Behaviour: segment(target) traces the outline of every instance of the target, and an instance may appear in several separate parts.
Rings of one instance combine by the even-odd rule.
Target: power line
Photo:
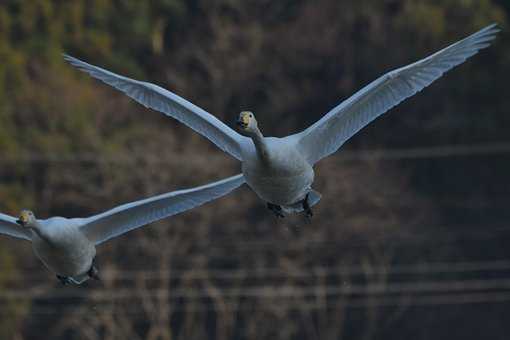
[[[367,270],[358,265],[341,265],[334,267],[317,266],[309,268],[295,268],[289,269],[270,267],[261,267],[230,269],[210,269],[204,268],[188,270],[179,269],[159,271],[139,270],[102,270],[100,274],[113,280],[129,280],[133,279],[154,280],[181,277],[185,276],[186,280],[192,280],[211,279],[215,280],[261,278],[273,279],[286,278],[325,278],[362,276],[369,277],[384,275],[451,274],[460,274],[478,273],[490,271],[491,273],[510,271],[510,261],[504,260],[469,262],[442,262],[420,263],[404,265],[372,266]],[[27,273],[17,279],[7,277],[3,282],[24,281],[30,281],[41,278],[46,281],[46,276]]]
[[[348,277],[358,275],[368,276],[383,275],[408,274],[430,274],[483,272],[488,271],[494,272],[499,271],[510,271],[510,261],[491,261],[489,262],[461,262],[427,263],[412,265],[401,265],[375,266],[367,270],[358,266],[339,266],[338,268],[326,267],[316,267],[308,269],[302,268],[296,268],[287,270],[267,267],[255,268],[250,269],[224,270],[219,269],[207,270],[202,269],[189,271],[140,272],[126,271],[115,271],[106,275],[116,278],[123,279],[143,276],[146,279],[154,279],[179,276],[179,273],[186,275],[186,279],[203,279],[207,278],[218,279],[249,278],[257,277],[274,278],[283,278],[287,277],[294,278],[319,277],[344,276]]]
[[[275,308],[291,310],[313,311],[316,310],[334,310],[340,308],[373,308],[405,306],[405,307],[457,305],[476,304],[499,303],[510,303],[510,292],[490,292],[486,293],[477,293],[446,295],[441,294],[426,296],[382,297],[370,298],[345,299],[325,302],[320,300],[311,301],[293,300],[283,306],[280,300],[270,303],[264,302],[259,310],[269,310]],[[200,302],[194,302],[187,304],[175,303],[170,307],[171,312],[192,313],[200,311],[219,311],[220,309],[214,303]],[[251,301],[247,303],[241,302],[221,301],[222,309],[227,309],[228,312],[238,312],[242,311],[253,312],[260,308]],[[53,307],[34,306],[30,311],[30,315],[52,315],[59,314],[67,308],[60,303],[58,307]],[[125,315],[143,315],[150,314],[150,311],[145,312],[137,308],[130,308],[126,309],[118,305],[108,305],[108,314],[117,313]],[[95,313],[101,313],[103,306],[94,301],[92,307],[85,306],[81,310],[73,312],[73,315],[78,315],[89,316]],[[277,302],[278,307],[274,307]]]
[[[506,142],[495,142],[497,143],[444,145],[425,147],[388,149],[342,150],[334,156],[337,161],[355,161],[378,160],[403,160],[456,157],[477,156],[490,156],[510,153],[510,143]],[[56,163],[121,163],[132,164],[146,158],[147,154],[142,152],[130,152],[129,155],[110,155],[106,156],[90,153],[81,153],[64,155],[62,154],[31,154],[12,156],[4,156],[0,158],[0,163],[24,163],[33,162]],[[159,163],[166,164],[176,162],[173,160],[162,157],[154,157],[147,161],[151,163]],[[208,154],[208,160],[215,158],[223,160],[226,156],[219,154]]]
[[[347,243],[345,239],[308,239],[304,241],[301,239],[296,239],[291,242],[282,239],[272,240],[244,240],[239,237],[220,237],[206,242],[202,241],[195,242],[198,246],[205,247],[209,250],[218,250],[246,252],[275,250],[280,251],[304,249],[312,249],[318,247],[324,249],[333,247],[335,248],[341,245],[343,249],[353,249],[366,248],[378,242],[386,242],[401,246],[403,245],[422,244],[426,242],[433,241],[436,246],[453,244],[462,241],[473,241],[480,242],[493,240],[494,238],[510,237],[510,231],[510,227],[497,225],[493,227],[487,226],[480,227],[476,230],[462,231],[457,231],[450,230],[445,226],[432,226],[423,226],[420,230],[439,230],[436,232],[420,233],[400,235],[394,232],[387,232],[373,233],[368,237],[364,236],[363,239],[355,238]],[[249,237],[243,234],[243,238],[249,238]]]
[[[453,145],[445,145],[429,147],[422,147],[403,149],[392,149],[370,150],[365,150],[341,152],[339,156],[342,160],[375,160],[373,159],[388,160],[417,159],[440,158],[466,156],[482,156],[503,154],[510,153],[510,143],[506,142],[496,142],[498,143]]]
[[[244,287],[226,288],[216,287],[221,298],[228,299],[236,298],[277,299],[313,298],[323,297],[375,296],[406,296],[420,294],[447,294],[480,291],[484,292],[510,290],[510,279],[444,280],[409,282],[382,282],[363,284],[354,284],[344,283],[340,285],[293,285],[285,284],[280,286],[276,285],[259,285]],[[167,297],[171,300],[192,299],[209,299],[213,297],[206,287],[190,288],[179,288],[158,288],[147,291],[136,288],[118,288],[89,291],[81,289],[64,289],[53,291],[48,294],[42,289],[34,289],[0,292],[0,299],[67,299],[88,298],[97,301],[126,300],[138,297],[154,298]]]

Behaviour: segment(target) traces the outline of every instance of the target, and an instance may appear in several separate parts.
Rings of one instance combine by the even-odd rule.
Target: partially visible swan
[[[110,239],[147,224],[188,210],[225,195],[241,185],[245,182],[242,174],[192,189],[171,192],[122,205],[97,215],[86,218],[74,218],[54,217],[44,220],[38,220],[30,210],[22,210],[18,219],[4,214],[0,214],[0,233],[31,241],[35,255],[52,271],[63,284],[79,284],[90,278],[99,279],[98,271],[94,263],[96,252],[96,246]]]
[[[207,112],[173,93],[153,84],[124,77],[66,55],[63,56],[71,64],[123,92],[144,106],[157,110],[180,121],[206,137],[224,151],[230,154],[242,162],[242,170],[248,184],[277,216],[283,217],[285,212],[304,210],[308,216],[312,216],[311,207],[319,201],[320,195],[310,188],[314,178],[313,167],[315,163],[339,149],[347,140],[376,118],[409,97],[420,91],[454,67],[462,63],[482,49],[488,47],[499,31],[495,23],[428,57],[404,67],[391,71],[374,81],[334,108],[318,121],[304,131],[282,138],[264,137],[252,112],[244,111],[239,114],[238,126],[248,137],[239,134]]]

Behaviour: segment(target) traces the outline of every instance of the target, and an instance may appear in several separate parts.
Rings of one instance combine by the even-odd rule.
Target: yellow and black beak
[[[237,121],[237,124],[240,128],[245,129],[249,126],[250,118],[248,114],[242,113],[241,113]]]
[[[25,225],[29,220],[28,212],[24,211],[22,211],[17,221],[15,222],[18,223],[20,225]]]

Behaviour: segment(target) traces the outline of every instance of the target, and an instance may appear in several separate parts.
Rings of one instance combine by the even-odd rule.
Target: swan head
[[[251,111],[242,111],[239,115],[237,122],[238,127],[242,130],[249,133],[250,132],[254,132],[254,131],[257,127],[257,122],[254,115]]]
[[[17,223],[21,226],[29,228],[32,228],[36,226],[36,220],[35,216],[32,211],[24,209],[20,213],[18,220],[15,222]]]

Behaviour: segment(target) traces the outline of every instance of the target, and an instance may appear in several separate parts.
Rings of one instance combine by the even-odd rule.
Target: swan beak
[[[246,127],[245,123],[243,122],[241,118],[239,118],[236,123],[239,128],[245,129]]]
[[[16,223],[17,223],[22,226],[26,224],[27,223],[29,218],[27,213],[23,212],[22,212],[19,217],[17,221],[16,219]]]
[[[250,119],[248,115],[242,115],[238,118],[237,123],[237,124],[240,128],[245,129],[248,127],[249,123],[249,119]]]

